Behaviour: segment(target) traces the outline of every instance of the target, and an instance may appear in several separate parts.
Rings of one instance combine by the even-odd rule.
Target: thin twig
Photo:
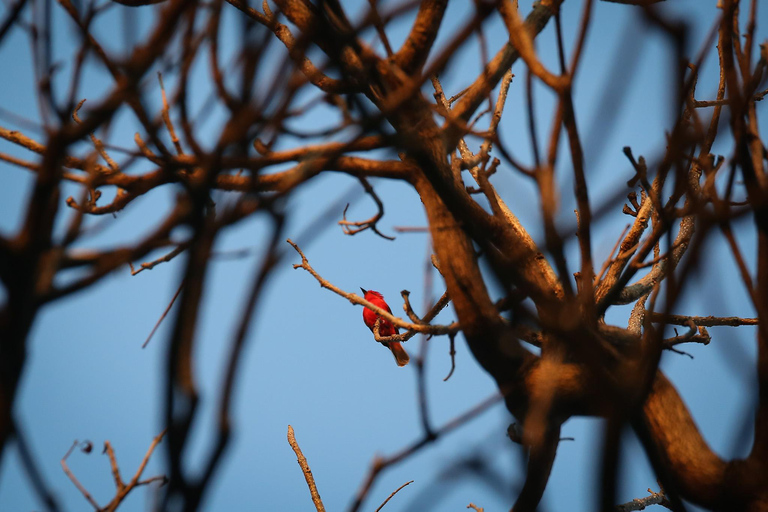
[[[375,215],[368,219],[363,221],[351,221],[347,220],[346,215],[349,205],[348,203],[344,209],[342,220],[338,221],[338,224],[341,225],[344,233],[351,236],[363,231],[370,229],[375,233],[381,237],[388,240],[394,240],[394,237],[385,235],[378,230],[377,223],[384,215],[384,205],[368,181],[363,177],[359,177],[359,181],[363,186],[366,193],[372,197],[377,206],[378,211]]]
[[[447,376],[442,380],[445,382],[451,377],[454,372],[455,368],[455,353],[456,355],[455,346],[455,335],[450,335],[450,349],[449,353],[451,360],[451,367],[449,372]]]
[[[407,482],[402,485],[388,496],[381,505],[377,508],[375,512],[379,512],[387,503],[393,497],[402,489],[415,481],[412,480]]]
[[[174,249],[165,255],[150,262],[142,263],[138,269],[134,268],[133,264],[129,262],[129,266],[131,270],[131,275],[134,276],[145,270],[150,270],[159,264],[169,262],[184,251],[189,248],[190,242],[181,242]]]
[[[350,507],[350,512],[355,512],[359,510],[376,478],[385,469],[411,456],[424,447],[469,421],[500,401],[503,397],[505,390],[492,395],[470,409],[444,424],[433,432],[431,436],[426,435],[398,452],[388,457],[375,457],[368,474],[357,494],[355,500]]]
[[[424,227],[414,226],[394,226],[392,229],[397,232],[402,233],[429,233],[429,228],[425,226]]]
[[[169,107],[162,77],[162,75],[158,70],[157,74],[162,94],[163,105],[162,114],[163,120],[178,154],[183,156],[184,152],[169,115]]]
[[[292,426],[288,424],[287,437],[289,443],[296,455],[298,460],[297,461],[303,473],[311,494],[312,500],[316,508],[317,512],[324,512],[325,509],[316,486],[312,473],[307,461],[300,448],[296,440]]]
[[[158,320],[145,341],[142,346],[142,348],[146,348],[156,331],[169,312],[182,290],[184,285],[183,280],[182,282],[168,305],[161,316]]]
[[[613,260],[613,254],[615,253],[629,229],[631,225],[626,225],[608,256],[604,262],[602,267],[599,273],[595,278],[595,283],[599,283],[602,277],[606,271],[608,267]]]
[[[133,489],[141,485],[144,485],[154,481],[161,481],[163,485],[168,479],[163,475],[156,476],[143,481],[140,480],[144,470],[151,456],[156,448],[162,440],[168,430],[165,429],[154,438],[143,458],[136,472],[129,482],[120,488],[113,499],[104,509],[107,512],[113,512]],[[114,461],[115,469],[117,466],[116,460]]]
[[[120,172],[120,167],[107,153],[101,140],[96,137],[93,132],[89,133],[89,134],[96,150],[110,168],[111,172],[116,173]],[[82,99],[77,105],[72,114],[73,120],[78,124],[83,124],[78,115],[80,109],[86,101],[86,99]]]
[[[370,7],[369,16],[372,18],[374,26],[381,42],[385,48],[387,57],[392,57],[394,53],[385,30],[383,22],[378,12],[375,0],[369,0]]]
[[[125,485],[121,477],[119,468],[114,451],[113,447],[109,441],[105,441],[104,446],[104,451],[107,455],[110,461],[110,465],[112,470],[113,477],[117,490],[120,491],[125,487]]]
[[[666,314],[655,312],[650,312],[650,318],[652,322],[679,325],[687,325],[691,322],[697,326],[711,327],[716,326],[728,326],[735,327],[745,325],[758,325],[759,319],[755,318],[727,317],[705,316],[691,316]]]
[[[15,418],[12,421],[13,434],[16,448],[22,465],[29,479],[33,489],[35,490],[40,501],[45,504],[46,509],[50,512],[59,512],[60,508],[57,500],[44,479],[27,442],[24,429]]]
[[[315,278],[321,286],[345,298],[353,304],[361,305],[373,311],[396,326],[411,331],[410,336],[406,337],[409,333],[385,337],[378,341],[405,341],[417,333],[422,333],[436,335],[445,335],[459,331],[460,327],[457,322],[447,325],[439,325],[419,324],[406,322],[383,309],[353,293],[347,293],[323,278],[315,271],[309,263],[307,258],[297,244],[288,238],[287,242],[298,252],[302,259],[302,263],[293,265],[294,269],[302,268]],[[447,304],[447,294],[436,304]],[[431,320],[427,314],[424,319],[425,323]]]
[[[664,492],[655,493],[649,487],[648,491],[650,495],[644,498],[634,499],[632,501],[619,505],[615,506],[615,512],[627,512],[644,510],[647,507],[654,505],[660,505],[665,507],[671,509],[670,504]]]
[[[159,435],[154,438],[136,472],[128,484],[122,482],[118,465],[113,449],[109,441],[105,441],[104,450],[108,457],[116,487],[116,492],[109,504],[102,508],[73,474],[67,465],[66,460],[80,443],[76,440],[61,460],[61,465],[65,473],[77,488],[97,512],[114,512],[127,495],[136,487],[156,481],[167,482],[167,478],[162,475],[140,481],[141,476],[153,452],[164,436],[167,430],[163,430]],[[85,453],[90,453],[92,446],[90,442],[84,442],[82,449]]]
[[[671,349],[676,345],[684,343],[700,343],[706,345],[710,343],[711,337],[705,327],[698,327],[693,322],[689,322],[688,327],[689,327],[689,331],[682,335],[676,335],[675,337],[664,340],[662,346],[667,349]]]
[[[96,511],[100,511],[101,509],[97,502],[73,474],[67,465],[66,461],[76,447],[80,444],[76,439],[72,445],[61,460],[60,463],[64,472],[90,504],[93,506]]]

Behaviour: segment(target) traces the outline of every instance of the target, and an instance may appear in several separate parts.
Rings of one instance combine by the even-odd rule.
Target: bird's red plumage
[[[390,313],[392,312],[388,305],[384,300],[381,294],[377,292],[368,290],[365,295],[365,299]],[[390,336],[399,333],[397,327],[387,320],[382,318],[379,327],[379,332],[380,336]],[[372,310],[366,307],[363,311],[363,318],[366,325],[373,331],[376,321],[380,316]]]
[[[383,343],[391,350],[397,362],[398,366],[403,366],[407,364],[409,360],[409,356],[402,346],[400,342]],[[391,310],[381,294],[372,290],[366,290],[364,298],[376,306],[381,308],[390,313]],[[389,321],[381,317],[379,324],[379,336],[383,337],[395,335],[399,333],[398,328]],[[364,324],[373,332],[376,322],[379,317],[377,313],[370,309],[365,307],[363,311]]]

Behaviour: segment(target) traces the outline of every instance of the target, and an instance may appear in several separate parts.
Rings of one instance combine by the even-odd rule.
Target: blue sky
[[[421,436],[414,367],[397,368],[389,353],[376,345],[362,321],[360,308],[320,287],[308,273],[290,267],[300,258],[287,246],[256,313],[237,380],[232,443],[204,505],[205,510],[308,510],[312,507],[304,479],[285,437],[290,423],[311,466],[327,510],[347,508],[377,454],[392,454]],[[177,288],[184,257],[133,277],[125,267],[84,292],[46,307],[38,317],[29,340],[29,357],[15,411],[45,477],[65,510],[83,510],[88,504],[61,471],[59,461],[75,439],[92,441],[96,448],[89,456],[76,451],[69,459],[71,469],[102,505],[115,493],[107,460],[100,452],[104,439],[113,443],[123,475],[132,475],[153,438],[160,430],[166,346],[171,321],[165,321],[146,350],[140,347]],[[672,86],[667,41],[644,23],[640,10],[632,7],[595,1],[594,15],[575,89],[577,119],[585,141],[587,177],[593,206],[633,174],[620,149],[627,144],[651,161],[664,150],[664,131],[671,127]],[[395,488],[413,479],[384,509],[390,511],[463,510],[470,501],[490,511],[508,509],[523,478],[521,449],[504,438],[511,416],[498,404],[464,426],[383,474],[374,485],[364,510],[374,510]],[[402,314],[399,291],[408,288],[414,305],[422,310],[425,261],[430,251],[427,234],[394,233],[394,226],[424,226],[426,221],[418,195],[406,184],[376,179],[374,185],[387,210],[379,229],[398,238],[392,243],[367,232],[349,238],[334,224],[327,225],[302,247],[316,271],[344,290],[373,289],[383,292],[396,314]],[[711,328],[711,345],[684,347],[695,359],[667,352],[661,363],[687,402],[708,442],[722,455],[746,445],[734,431],[752,407],[754,329]],[[255,217],[225,231],[216,250],[252,249],[245,259],[217,258],[211,266],[196,344],[195,367],[201,392],[201,412],[187,460],[190,473],[196,472],[210,447],[211,429],[228,346],[263,247],[266,219]],[[565,424],[562,435],[576,438],[561,444],[542,510],[593,510],[601,421],[575,418]],[[459,336],[454,376],[442,382],[450,367],[447,338],[430,339],[426,374],[432,424],[440,426],[494,392],[493,382],[475,362]],[[704,250],[715,254],[676,306],[677,313],[753,316],[730,255],[719,235],[711,236]],[[0,46],[0,61],[7,75],[0,83],[0,107],[38,123],[28,38],[16,28]],[[175,190],[167,187],[142,197],[115,218],[94,219],[105,227],[80,247],[106,247],[129,242],[150,230],[171,204]],[[311,181],[290,198],[286,235],[295,239],[334,201],[356,185],[349,177],[331,173]],[[502,165],[492,182],[537,241],[543,237],[536,189],[527,178]],[[29,173],[0,162],[0,234],[15,234],[31,186]],[[501,130],[506,146],[524,161],[530,161],[522,67],[517,64]],[[8,448],[0,470],[0,511],[41,510],[20,465],[17,450]],[[153,6],[138,10],[134,26],[125,21],[127,8],[114,8],[96,35],[116,52],[125,40],[140,40],[155,16]],[[636,441],[627,435],[620,500],[641,497],[658,486]],[[688,55],[696,54],[717,13],[714,1],[665,1],[661,11],[694,20]],[[465,87],[481,68],[475,41],[462,50],[456,63],[441,77],[450,96]],[[628,220],[616,210],[595,224],[593,252],[601,264]],[[566,150],[557,172],[562,202],[557,223],[564,228],[573,224],[572,185]],[[55,50],[65,76],[73,47],[71,27],[56,7]],[[108,74],[93,64],[79,95],[94,103],[112,86]],[[132,149],[137,122],[123,112],[109,131],[108,142]],[[554,107],[552,94],[538,86],[536,112],[541,140],[546,140]],[[700,77],[698,99],[713,99],[717,84],[716,60],[710,55]],[[572,46],[582,3],[568,0],[562,9],[567,52]],[[439,47],[466,18],[465,3],[453,1],[437,43]],[[461,470],[479,454],[499,476],[504,486]],[[557,59],[551,25],[536,41],[541,57],[553,70]],[[505,30],[497,18],[484,27],[491,53],[505,41]],[[124,511],[145,510],[152,498],[150,490],[136,490],[120,509]],[[361,196],[349,209],[350,218],[367,218],[376,210],[369,198]],[[750,261],[754,261],[754,242],[747,222],[738,241]],[[145,83],[149,105],[158,107],[160,95],[152,72]],[[215,111],[200,128],[213,140],[222,118]],[[191,104],[202,104],[209,84],[204,78],[195,83]],[[0,125],[43,139],[2,112]],[[153,456],[145,476],[163,473],[163,448]],[[622,109],[614,125],[601,132],[602,113]],[[608,322],[625,325],[628,308],[613,308]],[[391,32],[394,45],[406,35],[410,17]],[[0,151],[32,159],[31,155],[2,141]],[[577,248],[573,242],[567,247],[570,267],[578,268]],[[617,50],[629,66],[612,75]],[[307,122],[323,127],[328,112],[320,112]],[[610,96],[617,83],[628,90],[620,101]],[[443,292],[443,282],[434,274],[433,298]],[[223,53],[237,42],[234,28],[223,45]],[[418,351],[419,338],[406,344],[413,357]],[[437,320],[446,324],[455,318],[448,309]],[[226,23],[237,23],[228,5]],[[758,27],[758,42],[765,39],[765,27]],[[78,191],[67,185],[63,198]],[[166,87],[173,88],[174,76],[167,76]],[[81,155],[90,148],[84,143],[77,148]]]

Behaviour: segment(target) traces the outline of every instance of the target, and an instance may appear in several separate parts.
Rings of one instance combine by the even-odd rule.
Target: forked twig
[[[115,173],[120,172],[120,167],[107,153],[101,140],[96,137],[93,132],[89,133],[89,134],[96,150],[110,168],[111,172]],[[83,124],[78,115],[80,109],[86,101],[86,99],[82,99],[75,108],[72,114],[73,120],[78,124]]]
[[[312,268],[307,258],[297,244],[288,238],[287,242],[298,252],[302,259],[302,263],[293,265],[294,269],[302,268],[315,278],[323,288],[328,289],[352,303],[364,306],[373,311],[383,318],[400,328],[407,329],[409,333],[380,338],[376,341],[405,341],[417,333],[422,333],[436,335],[445,335],[459,331],[460,327],[457,322],[447,325],[435,325],[406,322],[383,309],[353,293],[347,293],[323,278]],[[432,310],[430,314],[440,305],[434,315],[447,304],[448,298],[445,294]],[[429,314],[425,318],[425,322],[428,322]]]
[[[61,460],[60,463],[64,472],[89,503],[93,506],[95,510],[99,511],[101,508],[92,496],[87,490],[79,481],[71,471],[67,465],[66,461],[71,454],[78,445],[82,444],[76,439],[72,445]]]
[[[350,507],[350,512],[355,512],[359,510],[376,478],[384,469],[401,461],[416,453],[422,448],[466,423],[500,401],[506,391],[494,394],[460,415],[451,420],[432,432],[425,435],[420,439],[396,453],[388,457],[375,456],[368,474],[360,488],[353,503]]]
[[[100,507],[93,497],[74,475],[69,468],[66,461],[76,447],[80,444],[83,452],[90,453],[93,445],[89,442],[80,443],[76,440],[61,460],[61,465],[64,472],[97,512],[114,512],[130,492],[136,487],[158,481],[165,485],[167,477],[160,475],[143,480],[140,479],[155,449],[168,430],[164,429],[159,435],[154,438],[143,458],[136,472],[128,483],[124,483],[121,477],[115,454],[110,442],[105,440],[104,447],[104,453],[108,456],[116,488],[116,494],[106,506]]]
[[[338,222],[345,234],[352,236],[358,233],[369,229],[381,237],[388,240],[394,240],[395,237],[385,235],[378,230],[377,223],[384,215],[384,205],[368,181],[363,176],[358,179],[363,186],[366,193],[372,197],[377,206],[378,211],[375,215],[368,219],[363,221],[347,221],[346,214],[350,204],[347,204],[343,212],[343,219]]]

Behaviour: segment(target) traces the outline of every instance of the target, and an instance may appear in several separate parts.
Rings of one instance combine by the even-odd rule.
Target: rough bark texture
[[[757,111],[767,50],[755,51],[756,2],[752,2],[744,35],[739,33],[738,1],[723,0],[717,46],[721,70],[719,95],[709,106],[695,100],[699,61],[684,75],[675,67],[676,95],[667,147],[661,161],[649,163],[624,148],[635,173],[623,212],[635,218],[600,271],[594,265],[591,242],[597,218],[615,204],[594,212],[573,89],[592,12],[592,0],[585,0],[582,20],[560,19],[561,0],[537,0],[524,21],[514,1],[478,2],[439,51],[433,47],[449,6],[447,0],[421,0],[404,44],[393,50],[387,37],[390,21],[375,6],[355,26],[340,1],[277,0],[278,14],[265,2],[259,11],[238,0],[201,5],[183,0],[125,1],[132,7],[164,2],[150,35],[122,60],[108,55],[90,29],[96,13],[82,14],[67,0],[60,3],[83,37],[82,55],[93,50],[116,82],[92,110],[70,122],[77,86],[67,105],[58,105],[48,76],[38,77],[40,101],[58,120],[49,122],[41,144],[20,132],[0,127],[0,137],[35,154],[35,162],[0,153],[1,160],[35,174],[20,232],[0,240],[0,276],[7,298],[0,311],[0,451],[8,444],[13,430],[13,406],[25,365],[27,339],[41,306],[97,283],[109,273],[170,244],[170,232],[183,225],[192,234],[165,257],[143,265],[137,273],[185,252],[189,255],[168,350],[164,410],[170,471],[164,506],[198,509],[231,435],[229,405],[250,312],[243,313],[221,400],[214,448],[198,475],[183,466],[190,431],[199,411],[194,361],[196,328],[209,260],[218,235],[227,227],[254,214],[264,214],[272,224],[271,245],[253,283],[250,304],[255,304],[278,257],[277,240],[287,213],[284,198],[323,172],[338,172],[360,180],[381,211],[369,221],[344,224],[375,231],[384,207],[367,178],[397,179],[414,188],[423,204],[438,268],[459,324],[425,329],[434,316],[404,324],[407,337],[419,332],[462,333],[475,359],[492,378],[522,429],[519,440],[529,455],[525,482],[512,510],[535,510],[546,488],[559,443],[562,424],[575,414],[608,417],[603,462],[603,508],[612,507],[621,428],[630,424],[643,445],[674,509],[684,500],[717,510],[768,511],[768,181]],[[686,342],[709,342],[708,325],[757,325],[757,403],[752,451],[745,460],[729,460],[712,452],[675,387],[658,368],[662,350]],[[683,317],[671,311],[694,271],[702,242],[712,229],[725,235],[758,318]],[[534,80],[548,86],[558,103],[545,156],[536,146],[533,165],[522,165],[509,154],[498,129],[517,58],[531,100]],[[180,188],[174,209],[151,233],[122,247],[83,254],[71,249],[82,235],[81,216],[115,214],[139,197],[172,183]],[[505,21],[508,38],[464,91],[449,101],[437,78],[472,37],[479,37],[485,53],[484,23],[496,15]],[[503,164],[536,181],[547,245],[540,249],[492,185],[491,176]],[[190,73],[197,55],[210,51],[214,99],[230,114],[213,144],[201,144],[188,110]],[[568,145],[573,176],[580,261],[575,282],[564,256],[565,238],[556,231],[553,216],[559,206],[555,169],[560,146]],[[95,132],[110,123],[125,108],[142,124],[131,157],[152,165],[148,172],[125,172],[110,159]],[[181,137],[176,136],[164,88],[162,113],[150,115],[141,96],[142,79],[159,60],[172,62],[180,82],[171,102],[178,111]],[[236,60],[239,92],[217,62],[223,8],[244,16],[244,47]],[[291,126],[315,105],[299,105],[300,92],[317,88],[343,121],[338,128],[318,135]],[[682,62],[687,30],[647,6],[642,12],[670,41],[670,51]],[[731,223],[748,212],[757,248],[756,268],[749,268],[738,249]],[[536,53],[535,38],[554,17],[559,71],[549,70]],[[62,209],[59,195],[63,181],[82,187],[82,197],[65,201],[77,214],[62,236],[53,231]],[[716,138],[729,143],[733,153],[727,194],[714,184],[722,161],[710,153]],[[424,442],[385,463],[377,461],[352,510],[360,506],[377,473],[438,437],[424,417]],[[607,308],[635,302],[628,328],[604,324]],[[273,37],[286,60],[263,85],[263,70]],[[322,279],[312,268],[295,243],[303,264],[324,286],[356,304],[370,306]],[[214,190],[242,193],[223,211],[217,211],[210,195]],[[70,154],[70,149],[89,135],[95,154],[84,159]],[[76,266],[85,272],[83,278],[62,286],[55,277]],[[366,30],[375,30],[389,54],[381,55],[365,42]],[[663,341],[664,326],[672,319],[690,332]],[[23,9],[23,1],[11,10],[0,30],[0,43]],[[485,132],[474,118],[487,100],[493,121]],[[731,195],[734,183],[744,183],[748,201],[736,205]],[[577,28],[576,44],[564,48],[562,24]],[[166,148],[154,118],[161,119],[175,145]],[[490,282],[500,285],[506,297],[496,303],[489,294]],[[716,107],[706,131],[698,109]],[[35,38],[36,63],[51,57]],[[535,109],[529,104],[529,128],[536,141]],[[101,189],[118,188],[112,201],[100,200]],[[370,152],[384,149],[400,158],[383,159]],[[49,38],[45,19],[32,33]],[[313,141],[283,150],[282,141]],[[729,127],[719,121],[721,109],[728,109]],[[473,154],[468,143],[480,138],[480,148]],[[425,92],[431,78],[436,102]],[[525,341],[540,346],[540,355],[527,347]]]

